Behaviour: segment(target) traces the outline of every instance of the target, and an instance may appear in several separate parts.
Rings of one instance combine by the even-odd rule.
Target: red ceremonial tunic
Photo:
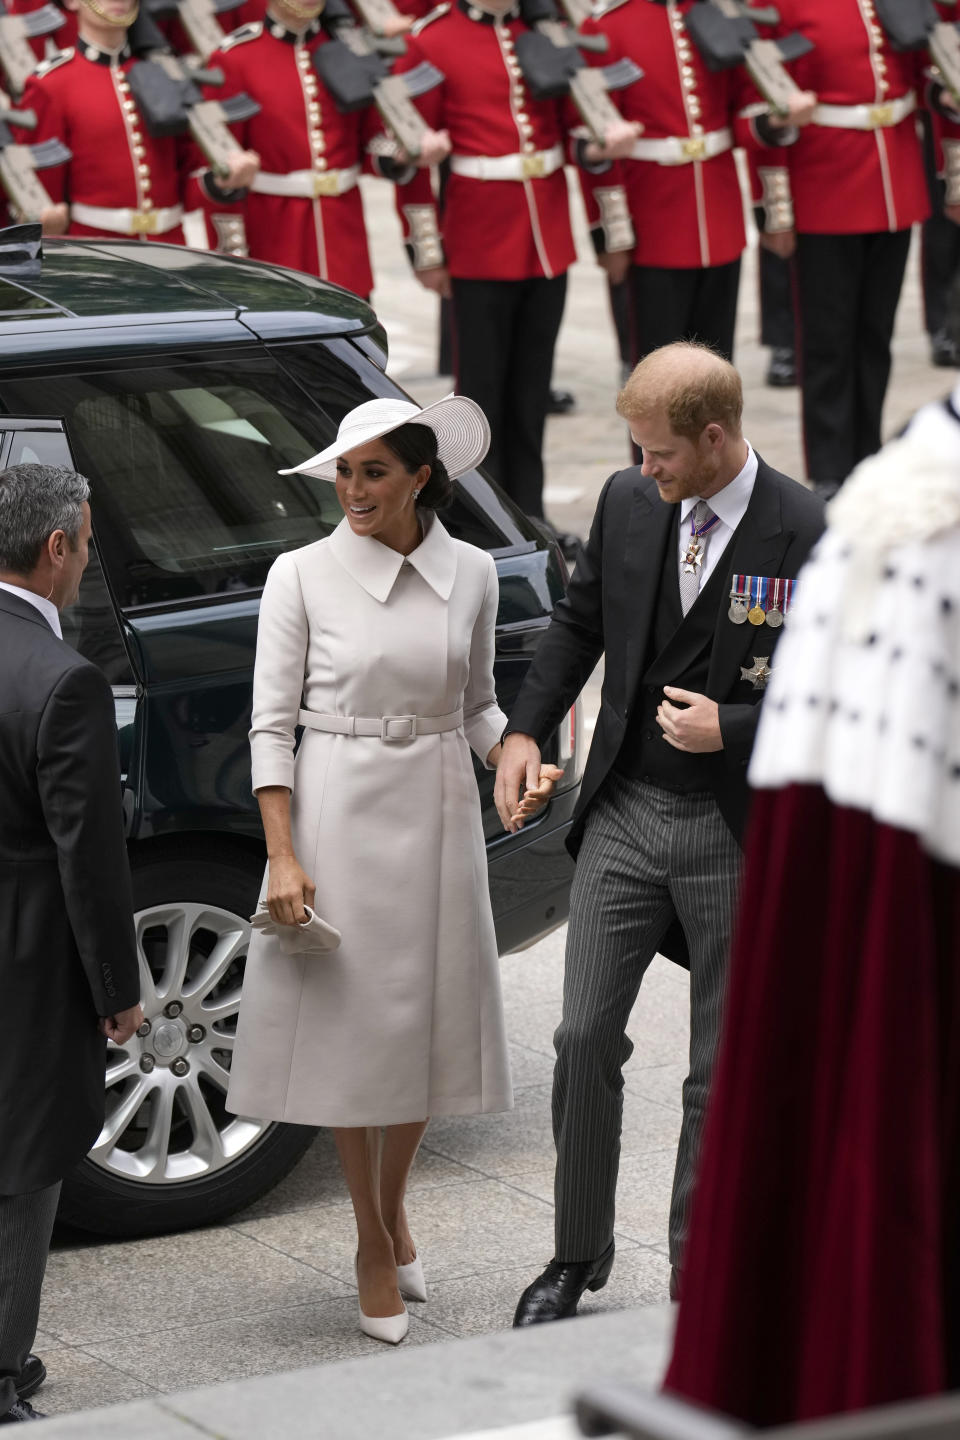
[[[417,99],[417,106],[431,128],[449,130],[453,154],[468,157],[496,157],[565,149],[569,130],[563,101],[534,101],[523,78],[510,65],[515,38],[529,28],[516,16],[496,25],[476,9],[473,18],[456,6],[407,41],[407,50],[395,69],[402,74],[427,60],[444,74],[444,83]],[[553,174],[527,179],[486,180],[450,173],[444,194],[443,241],[450,274],[458,278],[514,280],[561,275],[575,260],[566,180],[562,164]],[[419,172],[410,183],[398,186],[398,205],[406,239],[410,239],[410,207],[426,207],[437,215],[428,172]]]
[[[135,211],[147,228],[156,212],[182,209],[189,155],[189,144],[174,137],[152,138],[130,94],[126,76],[136,61],[127,53],[118,60],[78,39],[76,46],[41,64],[25,88],[21,106],[35,111],[39,122],[35,131],[19,132],[24,144],[59,138],[73,153],[70,163],[40,171],[39,177],[53,201]],[[180,222],[164,230],[116,230],[83,223],[71,216],[69,235],[119,238],[120,233],[171,243],[184,243]]]
[[[739,144],[756,144],[748,119],[738,112],[759,99],[742,69],[711,73],[682,21],[696,0],[616,0],[583,25],[584,34],[602,34],[610,41],[607,53],[587,55],[591,64],[602,66],[627,58],[641,66],[643,78],[612,96],[625,119],[642,123],[644,141],[675,137],[693,144],[706,133],[729,129]],[[738,259],[745,245],[743,201],[732,147],[724,153],[683,164],[661,164],[654,160],[625,160],[616,169],[625,184],[636,237],[634,264],[652,267],[696,268],[726,264]],[[597,190],[610,183],[610,176],[580,172],[589,218],[593,223]]]
[[[325,176],[363,166],[368,142],[382,133],[379,118],[373,107],[343,115],[314,69],[311,56],[330,40],[318,27],[299,38],[268,19],[264,24],[255,23],[235,32],[210,59],[209,66],[224,71],[225,85],[207,90],[207,99],[223,99],[243,91],[261,105],[259,115],[232,127],[240,145],[260,154],[263,175],[286,176],[296,172],[313,172],[320,190]],[[216,227],[216,216],[243,215],[251,257],[308,272],[367,297],[374,288],[360,190],[355,183],[343,193],[311,196],[267,194],[251,189],[241,206],[232,206],[206,193],[203,202],[208,217]]]
[[[894,126],[865,130],[830,127],[814,122],[801,128],[798,139],[783,152],[790,174],[797,230],[806,233],[864,233],[903,230],[927,217],[929,202],[915,116],[911,114]],[[913,91],[921,104],[926,86],[923,70],[930,62],[927,54],[897,52],[880,25],[871,0],[778,0],[780,23],[774,33],[801,32],[815,48],[790,67],[799,87],[813,91],[822,104],[882,106]]]

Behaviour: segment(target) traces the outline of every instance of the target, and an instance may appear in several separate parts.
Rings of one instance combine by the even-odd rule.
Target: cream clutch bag
[[[278,937],[282,949],[289,954],[303,954],[329,952],[339,947],[341,940],[341,932],[321,919],[310,907],[306,906],[307,920],[298,925],[278,925],[272,919],[265,902],[261,902],[250,921],[252,928],[265,935]]]

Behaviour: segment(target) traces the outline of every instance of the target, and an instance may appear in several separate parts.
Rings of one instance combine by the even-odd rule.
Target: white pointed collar
[[[444,527],[432,513],[421,512],[424,536],[419,546],[406,557],[372,537],[356,536],[345,517],[330,536],[330,545],[338,562],[372,597],[382,603],[387,601],[404,563],[409,563],[442,600],[447,601],[452,591],[457,565],[456,546]]]

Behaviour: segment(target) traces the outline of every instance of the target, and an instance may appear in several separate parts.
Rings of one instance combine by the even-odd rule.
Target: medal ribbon
[[[690,535],[691,539],[698,539],[712,530],[720,522],[720,518],[717,514],[712,514],[710,519],[698,527],[695,525],[694,518],[695,506],[690,518]]]

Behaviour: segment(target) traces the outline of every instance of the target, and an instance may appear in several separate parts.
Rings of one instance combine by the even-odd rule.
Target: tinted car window
[[[260,588],[274,559],[282,552],[316,540],[340,523],[341,513],[332,484],[300,476],[279,476],[277,470],[302,461],[331,440],[337,428],[292,385],[268,357],[226,359],[220,364],[127,370],[121,373],[49,378],[42,386],[45,410],[62,413],[78,467],[92,478],[95,489],[95,532],[120,605],[126,608]],[[27,407],[37,382],[4,384],[3,397],[10,409]]]

